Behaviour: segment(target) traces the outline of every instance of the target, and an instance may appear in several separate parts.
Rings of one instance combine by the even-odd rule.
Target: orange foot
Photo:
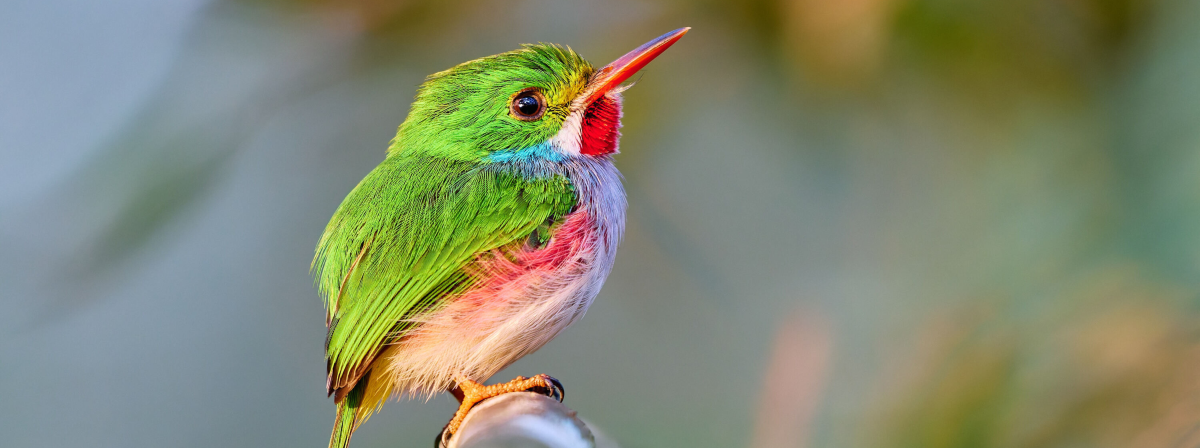
[[[458,380],[458,392],[454,394],[461,402],[459,409],[454,416],[443,430],[439,437],[440,446],[447,446],[449,439],[458,429],[469,412],[475,405],[484,400],[511,392],[522,392],[526,391],[544,394],[561,402],[565,394],[562,384],[557,380],[545,374],[540,374],[531,378],[527,378],[519,376],[507,383],[491,385],[484,385],[469,379],[462,378]]]

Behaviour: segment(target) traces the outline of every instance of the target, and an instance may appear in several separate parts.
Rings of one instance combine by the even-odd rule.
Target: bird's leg
[[[447,391],[461,404],[465,400],[465,395],[461,387],[457,386],[457,385]]]
[[[457,387],[450,391],[460,402],[460,407],[443,431],[440,439],[445,443],[456,432],[471,409],[481,401],[507,393],[528,391],[544,394],[561,402],[564,397],[564,389],[559,381],[545,374],[540,374],[530,378],[519,376],[507,383],[489,385],[485,385],[461,376],[456,377]]]

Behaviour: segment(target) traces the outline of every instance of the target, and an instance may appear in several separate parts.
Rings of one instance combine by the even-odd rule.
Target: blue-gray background
[[[627,98],[619,167],[626,176],[630,202],[628,230],[614,272],[585,320],[493,379],[545,372],[564,380],[568,404],[627,447],[906,446],[916,447],[1197,446],[1200,309],[1200,3],[1186,0],[870,0],[640,1],[110,0],[10,0],[0,14],[0,407],[4,447],[325,446],[334,411],[323,390],[323,311],[307,271],[316,239],[340,199],[378,162],[423,77],[463,61],[539,41],[567,44],[599,65],[668,30],[692,25],[692,32],[647,68]],[[426,447],[454,410],[452,397],[389,404],[354,436],[355,447]]]

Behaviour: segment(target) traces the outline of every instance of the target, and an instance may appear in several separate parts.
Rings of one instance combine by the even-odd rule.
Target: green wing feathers
[[[463,269],[476,255],[527,236],[543,223],[569,213],[577,200],[568,179],[559,176],[527,180],[517,174],[490,169],[484,164],[397,153],[390,155],[351,192],[336,211],[319,242],[313,264],[321,294],[327,303],[329,331],[326,342],[330,393],[354,384],[361,377],[381,348],[405,332],[405,321],[424,310],[435,309],[447,298],[471,286],[476,280]]]

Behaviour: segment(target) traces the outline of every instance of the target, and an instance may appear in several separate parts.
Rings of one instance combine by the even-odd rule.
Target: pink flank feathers
[[[486,279],[480,287],[466,294],[456,301],[470,302],[475,306],[483,306],[499,297],[529,289],[533,284],[560,273],[571,258],[576,257],[580,259],[587,258],[595,241],[590,234],[594,227],[587,213],[577,210],[567,216],[553,237],[545,247],[531,250],[525,248],[515,253],[516,261],[511,260],[502,250],[494,250],[478,257],[478,276]]]
[[[507,254],[497,250],[478,256],[476,268],[485,280],[441,309],[425,315],[414,331],[389,347],[383,354],[393,393],[429,396],[453,386],[453,377],[446,372],[477,381],[483,381],[521,357],[538,349],[583,315],[611,266],[613,251],[604,244],[593,218],[586,208],[581,207],[567,217],[544,248],[533,249],[525,248]]]

